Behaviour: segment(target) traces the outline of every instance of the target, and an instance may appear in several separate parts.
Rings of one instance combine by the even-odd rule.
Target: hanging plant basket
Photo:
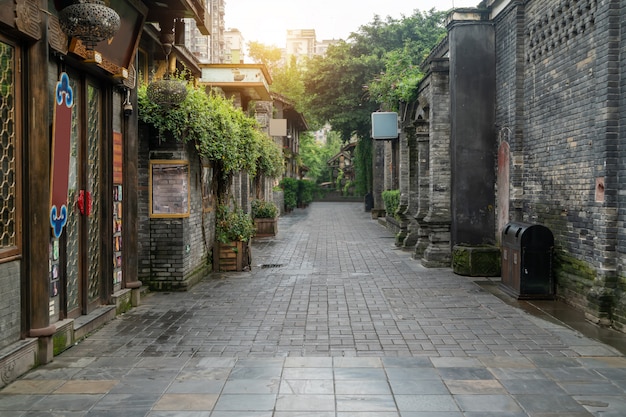
[[[169,107],[177,105],[184,101],[187,95],[186,82],[176,79],[164,78],[159,80],[154,81],[147,86],[147,91],[146,91],[148,99],[157,104],[163,107]]]

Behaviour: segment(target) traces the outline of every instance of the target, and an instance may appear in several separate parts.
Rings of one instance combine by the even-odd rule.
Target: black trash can
[[[503,290],[518,299],[553,299],[555,294],[555,283],[552,271],[552,262],[554,246],[554,238],[552,232],[546,227],[541,225],[517,222],[511,222],[504,227],[502,234],[502,280],[501,285]]]
[[[364,204],[365,210],[366,212],[370,212],[373,208],[374,204],[374,200],[373,195],[372,193],[367,193],[364,198]]]

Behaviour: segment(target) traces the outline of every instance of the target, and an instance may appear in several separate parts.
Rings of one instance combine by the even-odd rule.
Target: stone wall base
[[[452,255],[452,267],[455,274],[474,277],[478,276],[493,277],[500,276],[501,270],[501,264],[500,251],[499,247],[486,245],[476,246],[454,245]]]

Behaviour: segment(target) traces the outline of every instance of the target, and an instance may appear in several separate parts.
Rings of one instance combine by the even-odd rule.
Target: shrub
[[[284,205],[286,210],[291,210],[297,206],[298,200],[298,180],[293,178],[287,177],[280,182],[281,187],[284,192]]]
[[[241,209],[238,208],[231,210],[228,206],[220,205],[217,210],[216,229],[216,240],[222,243],[226,243],[236,241],[248,241],[255,235],[255,228],[252,218]]]
[[[297,199],[299,205],[306,205],[310,204],[313,200],[316,189],[316,185],[314,182],[307,180],[298,180],[298,194]]]
[[[251,203],[251,212],[252,218],[276,218],[278,215],[278,209],[276,205],[272,202],[261,200],[253,200]]]
[[[387,190],[382,193],[383,200],[387,216],[395,217],[397,210],[399,206],[400,196],[400,190]]]

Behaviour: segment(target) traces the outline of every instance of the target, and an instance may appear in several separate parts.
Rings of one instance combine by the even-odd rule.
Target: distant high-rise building
[[[244,59],[244,39],[242,33],[237,29],[229,29],[224,32],[225,46],[224,55],[225,53],[225,63],[243,63]]]
[[[185,45],[198,59],[202,63],[223,63],[225,59],[225,41],[224,37],[225,25],[224,17],[225,13],[225,0],[205,0],[205,9],[210,15],[210,36],[203,35],[198,29],[193,19],[184,19],[185,23]]]
[[[316,34],[315,29],[295,29],[291,30],[287,30],[286,45],[286,49],[285,51],[287,60],[294,55],[298,59],[302,57],[311,57],[315,54],[316,44]]]
[[[328,48],[330,46],[339,42],[340,40],[333,39],[331,40],[324,40],[317,42],[316,43],[315,51],[315,55],[325,55]]]
[[[209,58],[209,36],[202,34],[198,28],[194,19],[188,19],[183,19],[184,23],[184,43],[188,50],[201,62],[208,62]]]
[[[330,45],[337,43],[340,40],[327,40],[317,41],[315,29],[294,29],[290,30],[287,30],[286,43],[286,48],[284,52],[284,57],[287,61],[294,56],[298,59],[305,56],[309,58],[313,57],[315,55],[324,55]]]
[[[207,0],[207,10],[210,10],[211,16],[211,25],[210,58],[210,63],[224,63],[225,59],[225,53],[226,45],[224,36],[225,28],[225,0]]]

